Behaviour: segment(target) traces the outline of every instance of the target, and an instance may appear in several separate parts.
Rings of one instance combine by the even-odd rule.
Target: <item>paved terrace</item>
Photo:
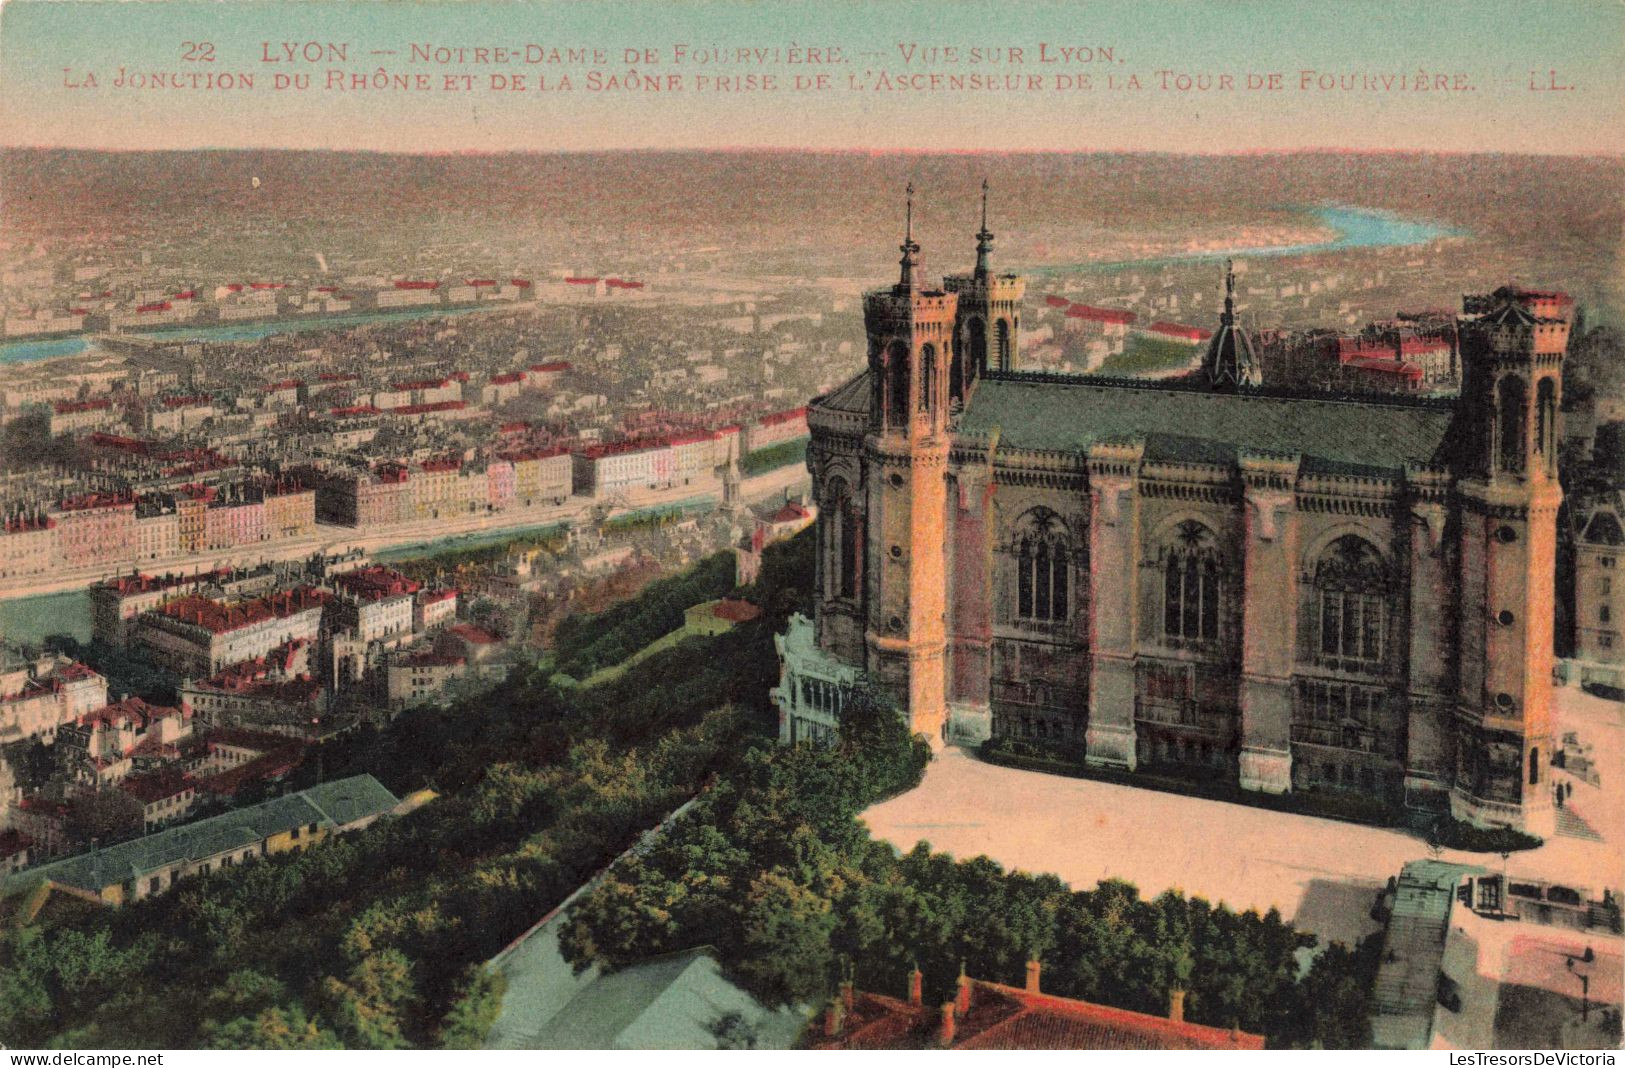
[[[1277,908],[1302,929],[1347,944],[1380,927],[1368,916],[1378,890],[1408,862],[1429,856],[1424,843],[1405,832],[986,764],[964,751],[950,748],[933,761],[920,788],[869,809],[863,817],[875,835],[906,851],[922,840],[960,859],[985,854],[1009,868],[1054,873],[1077,888],[1091,888],[1102,879],[1117,878],[1135,884],[1146,898],[1172,888],[1241,910]],[[1577,730],[1594,748],[1606,791],[1577,782],[1571,802],[1603,837],[1601,841],[1558,835],[1537,850],[1512,856],[1509,873],[1596,889],[1621,883],[1625,800],[1620,771],[1622,706],[1569,689],[1558,690],[1559,729]],[[1445,851],[1442,859],[1500,869],[1500,855]]]

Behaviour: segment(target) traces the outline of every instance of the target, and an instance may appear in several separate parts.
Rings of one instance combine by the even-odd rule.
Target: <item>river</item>
[[[1084,271],[1158,267],[1177,263],[1235,257],[1253,258],[1304,255],[1368,248],[1399,247],[1424,244],[1441,238],[1463,236],[1463,231],[1429,221],[1408,219],[1385,212],[1343,205],[1326,205],[1312,208],[1295,208],[1291,210],[1313,217],[1318,223],[1333,230],[1335,236],[1329,240],[1282,245],[1206,249],[1135,260],[1075,263],[1021,268],[1022,272],[1031,275],[1049,275]]]
[[[132,332],[132,336],[162,340],[232,341],[258,340],[275,334],[308,333],[351,326],[410,321],[419,319],[454,316],[491,308],[513,307],[511,304],[494,304],[481,307],[423,307],[384,312],[364,312],[300,318],[286,318],[251,322],[172,327]],[[73,336],[0,343],[0,364],[32,361],[78,355],[91,349],[93,341],[90,335]]]
[[[1362,248],[1393,247],[1423,244],[1442,237],[1458,236],[1460,232],[1440,224],[1347,205],[1293,208],[1336,232],[1332,240],[1288,245],[1210,249],[1141,260],[1053,265],[1022,269],[1030,275],[1048,275],[1084,270],[1111,270],[1226,257],[1250,257],[1303,255]],[[257,340],[274,334],[310,332],[349,326],[464,314],[479,309],[428,307],[377,313],[361,313],[249,323],[167,328],[140,332],[143,337],[216,341]],[[78,355],[92,347],[88,335],[65,337],[0,343],[0,364]]]

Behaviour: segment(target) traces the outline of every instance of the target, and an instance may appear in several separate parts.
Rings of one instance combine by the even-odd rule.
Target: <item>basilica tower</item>
[[[947,277],[944,281],[945,290],[958,296],[949,380],[950,403],[957,407],[963,407],[977,379],[989,370],[1014,370],[1019,364],[1018,340],[1020,305],[1024,295],[1025,280],[1014,274],[994,275],[990,262],[994,236],[987,224],[988,183],[984,180],[982,187],[981,226],[977,234],[977,258],[972,274]]]
[[[871,391],[865,447],[866,531],[866,658],[869,677],[893,693],[907,714],[912,729],[940,745],[946,720],[946,479],[949,448],[950,367],[957,302],[955,293],[927,288],[920,273],[919,246],[912,238],[913,185],[909,185],[899,282],[894,286],[864,295]]]
[[[1464,374],[1459,424],[1455,429],[1460,502],[1460,604],[1456,766],[1450,799],[1454,816],[1481,826],[1506,825],[1542,835],[1552,834],[1554,817],[1549,774],[1552,740],[1551,722],[1556,521],[1562,494],[1557,475],[1561,373],[1569,332],[1567,297],[1505,287],[1488,297],[1467,299],[1463,338]]]

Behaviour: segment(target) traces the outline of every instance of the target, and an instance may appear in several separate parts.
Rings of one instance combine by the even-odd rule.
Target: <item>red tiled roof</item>
[[[166,301],[158,301],[137,306],[135,310],[138,313],[145,313],[157,311],[171,310],[172,306],[170,302]]]
[[[1186,325],[1162,321],[1151,323],[1149,328],[1151,332],[1187,340],[1204,340],[1210,337],[1212,332],[1205,329]]]
[[[441,282],[435,281],[408,281],[404,280],[394,282],[394,288],[401,290],[434,290],[439,288]]]
[[[421,588],[421,584],[389,568],[379,565],[369,567],[339,575],[333,579],[334,583],[353,595],[368,600],[376,600],[390,596],[415,593]]]
[[[768,414],[761,417],[757,422],[762,425],[774,425],[806,418],[807,409],[804,405],[793,409]]]
[[[390,414],[407,415],[424,414],[443,411],[460,410],[467,408],[467,403],[460,400],[449,400],[432,403],[416,404],[397,407],[388,410]]]
[[[1050,295],[1045,298],[1046,303],[1049,307],[1056,308],[1061,308],[1066,307],[1071,303],[1067,298],[1056,295]]]
[[[470,644],[481,645],[497,644],[501,640],[488,631],[470,624],[460,623],[448,628],[447,633],[455,635]]]
[[[572,370],[572,364],[568,361],[553,361],[536,365],[532,365],[528,370],[540,373],[549,373],[566,372]]]
[[[726,598],[716,603],[712,609],[712,615],[719,619],[735,623],[746,622],[758,618],[761,614],[761,609],[757,606],[746,601]]]
[[[490,380],[491,383],[501,385],[518,383],[523,381],[524,376],[523,372],[509,372],[493,376]]]
[[[1414,364],[1388,359],[1359,358],[1348,361],[1347,366],[1362,371],[1420,379],[1424,373],[1422,368]]]
[[[1132,312],[1096,307],[1080,304],[1073,304],[1067,309],[1066,317],[1105,323],[1130,324],[1136,321],[1136,315]]]
[[[796,502],[791,501],[786,503],[765,520],[770,523],[784,523],[796,521],[810,517],[810,511]]]
[[[103,399],[81,401],[58,401],[53,404],[54,411],[58,414],[72,414],[89,411],[111,409],[111,401]]]
[[[179,795],[196,788],[196,784],[185,774],[173,769],[165,769],[145,775],[128,777],[118,786],[121,790],[147,805]]]
[[[517,288],[531,288],[532,284],[529,280],[518,278],[511,278],[509,284]]]
[[[195,595],[187,596],[168,602],[156,611],[176,620],[203,627],[213,633],[227,633],[275,617],[284,617],[321,605],[329,596],[323,591],[307,587],[302,587],[292,591],[230,604]]]
[[[970,1008],[956,1017],[953,1049],[1162,1050],[1262,1050],[1264,1037],[975,980],[971,983]],[[927,1048],[936,1044],[941,1011],[938,1006],[915,1005],[899,999],[863,992],[856,995],[844,1032],[835,1038],[819,1035],[814,1048],[885,1049]]]

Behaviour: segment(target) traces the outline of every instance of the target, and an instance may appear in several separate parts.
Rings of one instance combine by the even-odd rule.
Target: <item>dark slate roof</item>
[[[1283,392],[1261,389],[1219,394],[1194,383],[1017,373],[990,373],[976,388],[959,426],[965,434],[986,434],[998,427],[1001,446],[1031,450],[1078,451],[1098,442],[1144,442],[1147,460],[1233,464],[1241,451],[1301,454],[1305,472],[1388,476],[1398,474],[1405,465],[1446,463],[1445,446],[1454,411],[1453,401]]]
[[[180,862],[195,862],[253,846],[275,834],[314,823],[340,828],[369,816],[379,815],[398,804],[396,798],[370,775],[365,774],[333,782],[165,830],[40,867],[27,869],[15,878],[19,885],[33,885],[43,878],[95,892],[128,879],[138,879]]]
[[[870,399],[869,370],[864,370],[846,383],[820,398],[815,402],[818,406],[836,411],[862,413],[867,413]]]

